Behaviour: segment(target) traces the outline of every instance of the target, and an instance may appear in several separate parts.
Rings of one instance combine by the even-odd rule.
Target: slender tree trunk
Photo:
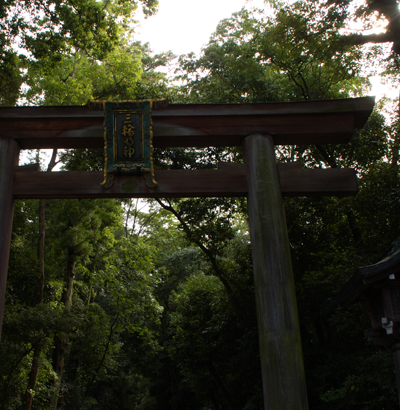
[[[66,353],[68,342],[67,334],[65,332],[56,338],[55,342],[54,359],[53,368],[56,374],[54,381],[52,393],[50,399],[50,409],[57,409],[62,379],[65,366],[65,361]]]
[[[28,384],[27,390],[25,394],[25,401],[22,407],[22,410],[30,410],[32,405],[33,397],[33,392],[35,388],[39,369],[40,365],[40,358],[42,347],[42,343],[40,340],[35,347],[34,350],[30,374]],[[42,336],[42,332],[40,332],[40,336]]]
[[[36,296],[36,304],[42,304],[43,302],[45,275],[45,230],[45,206],[46,204],[44,199],[39,199],[39,225],[38,262],[40,276],[37,287]],[[34,349],[31,370],[29,378],[27,390],[25,394],[25,401],[22,407],[22,410],[30,410],[32,405],[33,397],[33,392],[35,388],[40,365],[40,357],[42,349],[42,342],[43,332],[41,328],[39,335],[39,340]],[[57,150],[54,148],[50,162],[46,171],[50,173],[56,164]]]
[[[68,336],[69,330],[67,325],[63,332],[55,338],[55,345],[53,359],[53,370],[55,371],[56,375],[54,382],[53,391],[50,400],[50,409],[57,409],[57,405],[59,397],[60,388],[64,370],[68,343]],[[76,255],[73,247],[69,247],[67,252],[67,266],[65,278],[65,288],[62,297],[62,301],[65,307],[65,310],[68,314],[71,310],[74,280],[75,276],[76,262]]]
[[[237,297],[230,284],[226,277],[225,273],[219,267],[215,255],[200,241],[195,239],[192,234],[190,227],[173,207],[169,201],[167,205],[162,201],[156,197],[156,201],[160,204],[160,206],[164,209],[172,213],[180,223],[183,229],[189,240],[196,244],[206,256],[210,262],[212,266],[217,277],[219,278],[225,289],[234,306],[240,314],[241,314],[246,318],[248,318],[248,314],[243,308],[239,298]]]
[[[397,128],[395,132],[395,139],[392,146],[392,165],[397,171],[399,159],[400,141],[400,90],[399,92],[398,112],[397,115]]]
[[[107,356],[109,349],[112,337],[114,333],[118,319],[118,314],[117,314],[114,319],[110,327],[110,331],[109,336],[106,343],[104,352],[102,357],[89,383],[86,388],[84,396],[86,398],[91,390],[95,382],[99,372]]]
[[[55,345],[53,357],[53,370],[55,371],[56,375],[54,382],[52,394],[50,398],[50,409],[56,409],[58,403],[61,384],[62,379],[65,366],[65,361],[67,350],[69,329],[67,325],[63,332],[55,338]],[[67,265],[65,275],[65,286],[61,301],[64,305],[67,313],[71,312],[72,304],[72,299],[76,265],[76,259],[75,248],[72,246],[67,248]]]
[[[43,303],[44,282],[45,278],[44,263],[44,252],[45,230],[45,200],[41,199],[39,202],[39,242],[38,246],[39,266],[40,277],[37,288],[36,297],[37,304]],[[39,334],[40,339],[35,346],[33,356],[31,369],[28,384],[27,390],[25,394],[25,401],[22,407],[22,410],[30,410],[32,405],[33,397],[33,392],[35,388],[39,369],[39,363],[42,347],[42,343],[41,339],[43,334],[42,328]]]
[[[45,267],[44,263],[45,253],[45,200],[40,198],[39,203],[39,243],[38,247],[39,265],[40,278],[38,283],[36,299],[38,304],[42,304],[43,302],[44,289],[45,275]]]

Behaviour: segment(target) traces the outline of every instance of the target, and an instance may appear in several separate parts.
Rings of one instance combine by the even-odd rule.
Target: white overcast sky
[[[211,35],[215,30],[218,24],[222,19],[230,17],[234,12],[239,11],[245,6],[249,7],[253,6],[262,8],[264,4],[263,0],[159,0],[159,7],[158,11],[155,15],[144,20],[140,18],[140,27],[137,28],[135,38],[143,42],[148,42],[152,50],[157,53],[164,51],[172,50],[177,55],[186,54],[190,52],[194,52],[198,55],[203,45],[207,44]]]

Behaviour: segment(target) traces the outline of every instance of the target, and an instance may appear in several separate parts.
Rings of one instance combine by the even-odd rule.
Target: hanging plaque
[[[126,174],[143,175],[147,186],[154,188],[157,184],[154,178],[151,111],[154,104],[157,104],[157,108],[165,107],[167,104],[167,100],[144,100],[140,101],[123,101],[119,102],[113,101],[93,102],[89,102],[90,109],[103,109],[105,114],[104,123],[105,159],[104,171],[105,177],[102,184],[103,188],[107,189],[113,186],[115,176],[121,174]]]

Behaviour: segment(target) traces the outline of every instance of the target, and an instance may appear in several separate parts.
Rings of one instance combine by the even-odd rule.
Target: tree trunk
[[[39,242],[38,247],[39,267],[40,277],[37,288],[36,299],[37,304],[43,303],[44,282],[45,278],[44,265],[44,252],[45,230],[45,200],[41,199],[39,202]],[[22,407],[22,410],[30,410],[32,405],[33,396],[33,392],[35,388],[39,369],[39,361],[42,348],[42,343],[40,339],[34,349],[31,370],[29,378],[27,390],[25,394],[25,402]],[[42,329],[40,332],[39,338],[41,338],[43,334]]]
[[[33,398],[33,394],[36,384],[40,363],[40,358],[42,347],[42,343],[40,340],[35,347],[34,350],[30,374],[28,384],[27,390],[25,394],[25,401],[22,407],[22,410],[30,410],[32,405]],[[42,331],[40,335],[42,335]]]
[[[399,92],[399,100],[398,104],[397,121],[397,126],[395,132],[395,136],[394,141],[392,145],[392,165],[396,171],[397,169],[398,171],[399,154],[400,146],[400,90]]]
[[[68,343],[68,336],[69,330],[67,325],[62,334],[61,334],[55,338],[55,345],[53,357],[53,370],[55,371],[56,375],[54,382],[53,391],[50,400],[50,409],[57,409],[57,405],[59,397],[60,388],[65,365],[65,361]],[[65,310],[68,314],[71,310],[74,280],[75,276],[76,260],[76,256],[73,248],[69,246],[67,257],[67,268],[65,278],[65,288],[62,297],[62,301],[65,307]]]
[[[44,287],[45,281],[45,264],[44,266],[45,258],[45,206],[46,204],[44,199],[39,199],[39,231],[38,254],[38,261],[40,277],[38,282],[36,294],[36,304],[43,304]],[[36,384],[40,363],[40,358],[42,347],[42,342],[43,332],[41,328],[39,335],[39,340],[34,349],[31,370],[29,378],[27,390],[25,394],[25,401],[22,407],[22,410],[30,410],[32,405],[33,398],[33,394]],[[50,162],[47,169],[47,172],[51,172],[56,163],[57,149],[54,148]]]

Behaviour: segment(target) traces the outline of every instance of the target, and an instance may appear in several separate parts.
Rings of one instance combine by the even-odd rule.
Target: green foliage
[[[129,91],[140,77],[140,53],[133,49],[119,47],[106,54],[106,59],[102,62],[95,58],[89,56],[83,52],[78,52],[68,56],[63,56],[50,73],[43,77],[43,69],[34,64],[28,71],[28,79],[27,84],[29,88],[26,94],[28,101],[35,104],[52,105],[82,105],[91,99],[114,99],[118,98],[127,99],[132,98]]]
[[[258,410],[263,407],[251,258],[245,200],[234,198],[189,199],[149,201],[144,206],[135,200],[57,200],[47,201],[44,303],[37,305],[37,289],[40,275],[37,248],[39,226],[37,201],[18,201],[16,205],[2,342],[0,346],[0,409],[14,410],[21,407],[35,348],[41,345],[39,374],[34,393],[33,409],[48,409],[56,374],[53,361],[58,339],[68,337],[59,406],[68,409],[202,410],[233,409]],[[192,54],[180,57],[179,78],[184,80],[184,87],[173,86],[168,78],[156,70],[170,63],[174,57],[170,52],[153,56],[148,44],[133,43],[124,30],[137,3],[122,1],[6,2],[0,6],[1,45],[0,72],[0,105],[13,105],[19,96],[19,86],[24,79],[29,87],[24,95],[28,103],[49,105],[84,104],[90,99],[132,99],[169,97],[171,102],[202,103],[234,103],[339,98],[361,95],[369,83],[360,74],[367,55],[356,44],[343,41],[342,31],[350,14],[349,1],[326,5],[306,0],[289,4],[271,2],[270,15],[244,10],[221,22],[199,59]],[[396,401],[391,353],[372,345],[363,336],[363,330],[369,326],[366,310],[357,305],[341,312],[329,302],[358,266],[377,262],[399,235],[399,208],[398,131],[377,109],[361,132],[355,133],[348,145],[277,147],[278,161],[301,161],[304,167],[352,167],[358,171],[360,192],[353,198],[286,198],[285,203],[299,309],[310,408],[325,410],[343,408],[376,410],[393,408]],[[211,148],[157,150],[156,167],[166,169],[215,169],[219,161],[242,162],[240,149]],[[81,150],[62,152],[62,167],[67,170],[102,170],[102,150]],[[26,57],[17,56],[9,47],[19,34]],[[18,19],[27,7],[32,9],[32,20]],[[151,0],[141,2],[150,13],[157,4]],[[65,309],[67,288],[71,290],[71,309]],[[371,10],[367,8],[357,11],[365,19]],[[367,58],[378,58],[374,51]],[[398,75],[394,65],[390,74]]]
[[[323,25],[323,11],[313,2],[304,1],[280,7],[272,17],[261,18],[245,9],[220,23],[200,58],[196,59],[194,55],[182,56],[180,62],[182,71],[181,77],[188,82],[185,87],[186,99],[195,102],[233,103],[246,102],[289,101],[307,99],[319,99],[342,98],[359,95],[367,82],[360,76],[360,63],[362,55],[359,49],[341,44],[337,39],[336,27]]]
[[[18,68],[20,63],[19,58],[16,53],[10,50],[3,50],[0,59],[0,106],[14,106],[19,96],[20,89],[23,79],[21,72]]]
[[[25,0],[21,1],[5,0],[0,5],[0,105],[13,105],[17,102],[22,82],[27,79],[29,86],[34,88],[29,98],[37,91],[40,97],[40,86],[59,94],[57,99],[49,100],[48,104],[82,103],[93,91],[89,84],[85,85],[83,79],[77,75],[75,81],[67,81],[79,66],[96,76],[98,86],[109,93],[116,90],[109,91],[110,84],[101,84],[103,79],[96,69],[96,61],[103,60],[108,56],[110,65],[114,65],[114,74],[125,65],[133,62],[128,53],[125,59],[116,56],[113,50],[118,46],[132,24],[133,13],[140,3],[146,15],[151,15],[157,10],[158,0],[141,0],[137,2],[113,0],[100,1],[92,0],[57,1],[51,0]],[[137,76],[138,70],[134,68],[133,73]],[[36,95],[35,105],[40,100]],[[116,79],[117,86],[121,79]],[[61,87],[60,80],[65,84]],[[67,92],[64,97],[61,92]],[[44,85],[37,85],[42,81]],[[76,88],[76,95],[72,90]],[[43,79],[47,74],[49,78]]]
[[[375,409],[382,405],[386,409],[396,405],[397,397],[397,392],[395,386],[395,376],[393,370],[393,363],[390,352],[376,350],[365,357],[361,358],[359,362],[354,365],[354,373],[347,376],[342,386],[337,389],[332,389],[321,395],[321,401],[334,404],[330,408],[337,408],[337,403],[344,403],[348,406],[354,406],[354,408]]]
[[[338,40],[337,26],[333,24],[324,24],[326,15],[317,2],[298,1],[289,6],[287,5],[280,7],[276,12],[274,19],[271,19],[257,39],[260,43],[262,59],[269,61],[287,75],[295,85],[295,93],[303,99],[323,99],[340,98],[359,95],[362,89],[362,79],[360,75],[360,64],[361,52],[356,48],[343,45]]]
[[[234,409],[251,408],[251,401],[256,408],[261,407],[260,396],[258,390],[259,370],[258,355],[252,358],[245,352],[257,347],[257,333],[236,316],[235,308],[231,305],[227,294],[222,284],[216,277],[197,274],[178,287],[177,293],[172,293],[170,303],[175,307],[175,311],[171,316],[171,327],[173,339],[170,345],[170,351],[173,358],[177,363],[190,387],[195,391],[203,404],[212,408],[225,407]],[[247,365],[237,373],[237,366],[247,360]]]
[[[158,2],[154,0],[145,0],[137,2],[119,1],[99,1],[89,0],[67,1],[63,2],[50,0],[24,1],[7,0],[1,3],[0,11],[1,43],[2,48],[10,47],[18,39],[20,48],[37,60],[49,58],[56,61],[64,53],[72,49],[85,50],[99,57],[105,52],[109,51],[117,42],[121,28],[126,29],[131,19],[132,13],[139,3],[144,6],[144,12],[148,14],[155,12]]]
[[[43,62],[30,64],[27,72],[26,83],[29,87],[23,97],[31,104],[40,105],[81,105],[86,104],[88,100],[116,100],[162,98],[171,93],[167,88],[168,81],[165,74],[155,71],[160,67],[166,66],[175,56],[170,52],[152,56],[148,44],[130,43],[126,40],[121,40],[111,51],[104,53],[101,59],[84,51],[76,51],[63,55],[58,62],[49,67],[43,68]]]

